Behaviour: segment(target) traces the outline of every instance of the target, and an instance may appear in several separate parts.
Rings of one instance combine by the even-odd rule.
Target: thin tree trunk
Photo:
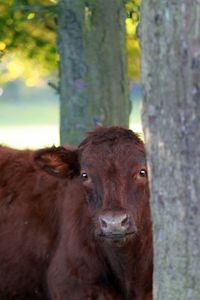
[[[61,145],[67,142],[73,144],[77,144],[81,139],[88,127],[88,115],[87,111],[88,103],[86,79],[87,68],[86,66],[84,46],[84,3],[80,0],[60,0],[59,7],[58,30],[58,43],[60,55],[60,127]]]
[[[94,113],[93,117],[96,122],[105,125],[120,125],[128,127],[129,123],[130,103],[128,93],[128,76],[127,71],[126,46],[125,17],[126,19],[124,0],[97,0],[95,1],[90,1],[91,4],[88,8],[88,15],[87,40],[86,44],[87,54],[87,58],[89,69],[88,84],[89,82],[89,96],[91,108]]]
[[[125,48],[125,9],[123,0],[98,0],[94,1],[74,0],[60,0],[59,5],[58,32],[59,34],[58,41],[60,56],[60,89],[61,99],[60,112],[61,144],[67,143],[78,144],[82,139],[86,131],[99,124],[106,125],[122,125],[128,127],[129,122],[130,104],[128,93],[127,66]]]
[[[150,172],[151,198],[154,234],[154,256],[155,260],[154,273],[154,299],[165,300],[200,300],[200,178],[200,38],[200,2],[193,0],[189,1],[183,0],[163,0],[159,1],[151,0],[143,0],[142,7],[141,42],[142,54],[143,104],[143,120]]]

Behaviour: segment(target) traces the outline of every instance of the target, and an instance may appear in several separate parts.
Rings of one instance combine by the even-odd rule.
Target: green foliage
[[[16,59],[24,62],[26,67],[27,60],[32,61],[32,69],[36,66],[42,75],[46,75],[51,72],[57,69],[58,59],[58,55],[56,45],[56,26],[57,6],[54,0],[8,0],[0,2],[0,25],[1,29],[0,44],[0,50],[3,57],[7,61],[8,65],[12,60],[12,65],[16,64]],[[12,79],[16,77],[11,75],[4,78],[6,79]],[[7,68],[5,73],[9,74],[9,68]],[[15,53],[15,56],[10,56],[11,53]],[[29,76],[25,71],[25,77]],[[11,67],[12,71],[14,71],[14,67]],[[30,70],[31,69],[30,62],[29,63]]]
[[[127,40],[128,72],[129,80],[134,81],[138,81],[140,78],[140,49],[138,35],[138,26],[140,18],[140,0],[129,0],[126,5],[127,15],[126,23],[127,35]]]
[[[0,2],[0,26],[1,30],[0,43],[0,54],[1,60],[7,62],[3,66],[4,77],[0,81],[4,82],[15,79],[23,76],[27,82],[27,85],[32,86],[37,83],[39,77],[44,77],[53,73],[57,73],[59,57],[56,44],[56,30],[57,4],[58,0],[8,0]],[[140,0],[130,0],[126,2],[127,18],[126,22],[127,34],[128,68],[129,80],[139,81],[140,59],[140,52],[137,34],[137,30],[140,13]],[[87,13],[88,13],[86,4],[86,18],[89,20]],[[96,0],[83,1],[86,3],[92,2]],[[15,55],[11,56],[12,52]]]

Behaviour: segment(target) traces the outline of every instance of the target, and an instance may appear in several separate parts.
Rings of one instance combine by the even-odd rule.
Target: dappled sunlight
[[[37,87],[44,86],[45,82],[44,78],[48,75],[48,70],[39,63],[35,62],[33,67],[33,62],[25,57],[22,53],[16,51],[16,53],[11,55],[8,55],[4,61],[0,66],[1,72],[5,75],[0,79],[0,83],[2,84],[19,79],[23,79],[28,87]],[[1,41],[0,43],[0,51],[1,49]]]

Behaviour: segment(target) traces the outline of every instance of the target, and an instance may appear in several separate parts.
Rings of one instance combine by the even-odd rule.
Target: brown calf
[[[56,249],[48,270],[48,283],[51,299],[58,300],[78,300],[95,299],[108,300],[112,299],[119,300],[152,300],[152,234],[149,201],[149,193],[144,146],[139,137],[129,130],[118,127],[102,128],[97,129],[90,133],[77,149],[54,148],[44,149],[36,153],[35,159],[38,165],[49,173],[60,178],[74,177],[67,189],[60,207],[59,237]],[[80,172],[80,179],[75,176]]]

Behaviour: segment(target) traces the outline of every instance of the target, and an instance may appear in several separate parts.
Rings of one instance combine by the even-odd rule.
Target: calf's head
[[[89,133],[78,148],[74,149],[61,147],[44,149],[36,152],[35,159],[38,165],[52,175],[62,177],[69,177],[80,176],[85,192],[85,201],[87,202],[89,213],[94,225],[94,233],[96,238],[100,238],[106,241],[121,241],[133,239],[137,236],[144,230],[151,226],[149,203],[149,192],[144,147],[143,143],[136,134],[129,130],[119,127],[112,127],[108,128],[100,127]]]

